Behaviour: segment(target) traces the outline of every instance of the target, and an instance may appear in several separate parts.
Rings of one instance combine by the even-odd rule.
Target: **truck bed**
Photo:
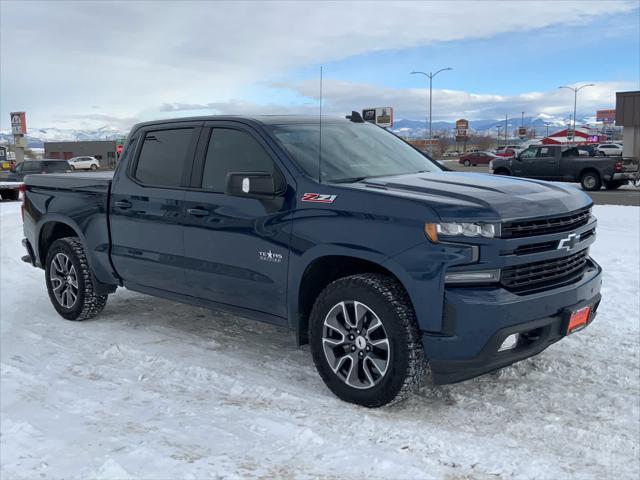
[[[63,236],[76,235],[83,241],[89,261],[98,280],[107,283],[113,283],[114,279],[109,258],[110,235],[108,225],[109,195],[113,172],[91,172],[87,173],[64,173],[27,175],[24,182],[29,201],[26,207],[29,211],[25,218],[25,233],[31,243],[35,256],[35,263],[43,266],[45,253],[39,251],[39,238],[55,233],[57,218],[63,219],[73,232],[65,231]]]
[[[24,184],[30,186],[48,188],[53,188],[57,190],[69,190],[108,194],[110,184],[113,177],[113,171],[107,171],[103,172],[71,173],[41,174],[26,175]]]

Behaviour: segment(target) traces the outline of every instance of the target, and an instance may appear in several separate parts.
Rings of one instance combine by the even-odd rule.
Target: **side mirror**
[[[283,194],[286,189],[286,183],[283,177],[278,173],[274,174],[263,172],[231,172],[227,174],[226,182],[225,195],[261,199],[272,199]]]

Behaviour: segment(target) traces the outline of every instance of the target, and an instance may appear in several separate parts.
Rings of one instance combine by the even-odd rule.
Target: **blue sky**
[[[582,79],[593,82],[638,80],[640,68],[640,9],[636,8],[633,12],[594,18],[587,24],[554,26],[529,31],[502,33],[486,39],[467,39],[432,44],[428,46],[369,53],[324,64],[325,74],[334,79],[365,83],[396,88],[409,88],[422,86],[426,78],[408,75],[412,70],[435,71],[444,67],[453,67],[454,71],[441,73],[434,81],[438,87],[486,93],[516,94],[525,91],[547,90]],[[293,76],[300,79],[318,76],[318,64],[294,72]]]
[[[571,93],[557,89],[559,85],[597,84],[580,92],[578,112],[583,116],[593,115],[596,109],[615,107],[615,91],[640,89],[640,3],[636,0],[587,1],[583,0],[530,1],[327,2],[169,1],[89,2],[0,2],[0,129],[6,129],[10,111],[27,111],[28,124],[43,128],[93,128],[107,125],[127,130],[134,122],[162,117],[213,114],[318,113],[318,66],[324,65],[324,111],[332,116],[371,106],[394,106],[397,118],[424,119],[429,85],[424,77],[408,75],[411,70],[433,71],[450,65],[455,70],[441,73],[434,81],[434,120],[503,118],[505,113],[567,117],[573,106]]]

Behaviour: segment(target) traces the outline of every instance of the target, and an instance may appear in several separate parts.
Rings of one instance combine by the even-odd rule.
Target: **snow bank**
[[[20,262],[22,228],[18,203],[1,203],[0,208],[1,252],[0,275],[0,432],[1,478],[105,478],[109,479],[140,478],[367,478],[371,479],[426,478],[639,478],[639,316],[640,208],[598,205],[599,229],[592,256],[605,267],[602,302],[597,320],[587,329],[558,343],[538,356],[497,373],[448,387],[426,387],[420,395],[393,407],[369,410],[342,403],[330,394],[315,371],[307,348],[297,349],[292,335],[282,329],[121,290],[111,297],[102,316],[80,324],[60,319],[49,304],[42,272]]]

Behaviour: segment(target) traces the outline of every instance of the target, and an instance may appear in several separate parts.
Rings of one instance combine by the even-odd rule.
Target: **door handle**
[[[197,217],[202,217],[207,216],[209,215],[209,211],[204,209],[198,208],[190,208],[186,210],[188,214]]]
[[[119,208],[122,209],[128,209],[132,207],[132,203],[126,200],[120,200],[122,201],[118,201],[114,202],[114,205]]]

